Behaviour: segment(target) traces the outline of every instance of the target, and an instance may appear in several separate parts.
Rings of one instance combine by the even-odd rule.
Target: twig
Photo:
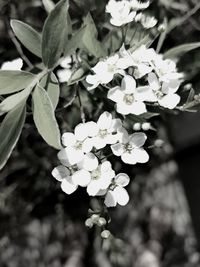
[[[79,101],[80,109],[81,119],[84,124],[86,120],[85,118],[85,115],[84,110],[81,99],[79,89],[77,89],[77,96]]]
[[[62,107],[58,109],[57,108],[55,112],[60,112],[65,109],[72,105],[75,100],[77,96],[77,89],[75,89],[75,93],[74,94],[70,100],[69,102],[68,102]]]
[[[178,26],[179,26],[192,16],[200,9],[200,1],[197,5],[196,3],[196,6],[192,9],[184,16],[182,18],[176,25],[172,25],[172,26],[168,28],[167,33],[171,32],[172,30]]]

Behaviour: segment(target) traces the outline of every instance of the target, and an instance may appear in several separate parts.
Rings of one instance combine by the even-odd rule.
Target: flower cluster
[[[113,79],[115,74],[120,74],[122,77],[121,86],[117,86],[109,89],[107,97],[116,103],[116,111],[124,115],[131,114],[139,115],[147,111],[146,106],[148,102],[156,103],[163,107],[170,109],[174,109],[180,101],[180,96],[176,93],[179,88],[182,81],[183,75],[177,71],[175,62],[169,59],[164,59],[162,54],[157,54],[155,50],[142,45],[133,52],[126,50],[124,46],[115,55],[97,63],[92,70],[96,73],[92,75],[90,73],[86,78],[86,82],[93,85],[88,87],[88,90],[94,89],[100,84],[108,84]],[[133,77],[128,74],[129,68],[133,70]],[[113,57],[116,61],[112,61]],[[113,65],[110,64],[111,60]],[[107,79],[108,75],[110,79]],[[143,85],[140,85],[141,81]]]
[[[154,27],[157,23],[157,20],[153,17],[144,14],[138,11],[146,9],[149,5],[149,1],[143,3],[137,0],[124,0],[118,1],[114,0],[110,0],[107,5],[106,8],[106,12],[110,14],[111,16],[110,23],[115,26],[120,26],[124,25],[133,21],[141,23],[142,26],[147,29]]]
[[[65,193],[70,194],[74,192],[79,187],[85,187],[89,196],[105,196],[105,201],[104,202],[107,207],[112,207],[117,205],[117,203],[122,206],[128,204],[129,197],[127,192],[124,187],[128,185],[130,179],[127,174],[123,173],[115,174],[110,162],[103,157],[101,157],[103,148],[109,145],[114,155],[121,157],[122,161],[128,164],[144,163],[148,161],[149,157],[143,146],[147,138],[145,134],[141,132],[134,133],[130,135],[128,133],[122,125],[122,120],[113,118],[109,112],[104,112],[96,122],[91,121],[79,124],[74,128],[74,133],[69,132],[62,134],[62,142],[64,147],[58,154],[61,165],[53,169],[52,174],[57,180],[61,182],[61,188]]]

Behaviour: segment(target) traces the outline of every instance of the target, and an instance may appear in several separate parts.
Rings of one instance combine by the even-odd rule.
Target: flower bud
[[[108,239],[109,238],[111,234],[109,230],[105,230],[101,232],[101,237],[104,239]]]
[[[133,128],[133,130],[138,131],[142,130],[141,129],[141,123],[134,123]]]
[[[89,228],[92,228],[93,227],[93,223],[91,219],[92,218],[88,218],[85,222],[85,226]]]

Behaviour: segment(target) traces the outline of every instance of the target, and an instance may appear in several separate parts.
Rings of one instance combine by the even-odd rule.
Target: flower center
[[[100,177],[100,171],[97,167],[97,169],[92,171],[91,176],[92,180],[98,180]]]
[[[134,101],[135,99],[133,94],[125,94],[124,99],[123,97],[124,102],[128,105],[131,105]]]
[[[159,90],[155,92],[156,97],[159,99],[161,99],[164,95],[162,91]]]
[[[108,64],[108,72],[113,73],[115,72],[116,68],[116,66],[112,64]]]
[[[84,143],[80,141],[76,141],[75,147],[77,150],[81,150],[82,149],[82,145]]]
[[[105,138],[106,137],[108,133],[107,129],[103,129],[99,130],[98,136],[99,135],[101,138]]]
[[[132,149],[133,151],[133,146],[129,143],[128,143],[124,145],[124,150],[125,148],[126,152],[131,153]]]

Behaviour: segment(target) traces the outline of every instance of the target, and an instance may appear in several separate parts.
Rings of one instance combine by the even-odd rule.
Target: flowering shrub
[[[108,207],[113,207],[118,204],[124,206],[129,202],[129,195],[125,188],[131,180],[128,174],[115,170],[114,162],[107,160],[110,156],[124,164],[134,165],[138,163],[144,164],[151,160],[148,150],[159,142],[153,143],[143,131],[156,130],[149,121],[152,117],[157,116],[162,112],[187,111],[199,104],[199,96],[190,94],[186,102],[181,98],[185,82],[185,74],[178,71],[177,63],[179,55],[199,47],[200,43],[192,43],[183,45],[170,49],[163,54],[159,53],[163,39],[167,34],[167,26],[153,16],[146,12],[151,3],[134,0],[109,1],[105,7],[105,18],[102,24],[96,26],[90,13],[77,23],[71,19],[68,11],[69,5],[68,0],[62,0],[52,6],[43,27],[41,34],[30,26],[18,20],[11,20],[11,27],[17,39],[40,60],[36,66],[26,66],[27,62],[20,58],[2,64],[0,74],[0,94],[2,98],[0,105],[0,114],[5,116],[0,127],[0,167],[3,168],[21,134],[26,117],[27,107],[32,112],[34,122],[39,133],[49,146],[59,150],[58,155],[60,165],[53,169],[52,174],[55,179],[60,182],[62,190],[67,194],[72,194],[80,187],[85,188],[87,193],[90,197],[96,197],[101,205],[101,210],[90,210],[91,216],[85,221],[88,227],[98,226],[102,229],[101,236],[106,239],[110,234],[107,230],[109,221],[106,217]],[[74,127],[69,125],[70,131],[64,130],[61,136],[55,112],[74,104],[78,98],[81,122]],[[60,97],[63,88],[74,89],[75,93],[70,102],[63,106]],[[92,112],[87,112],[82,100],[87,95],[88,106],[92,105]],[[154,41],[159,38],[157,49],[149,47],[155,46]],[[30,97],[32,104],[30,108]]]

